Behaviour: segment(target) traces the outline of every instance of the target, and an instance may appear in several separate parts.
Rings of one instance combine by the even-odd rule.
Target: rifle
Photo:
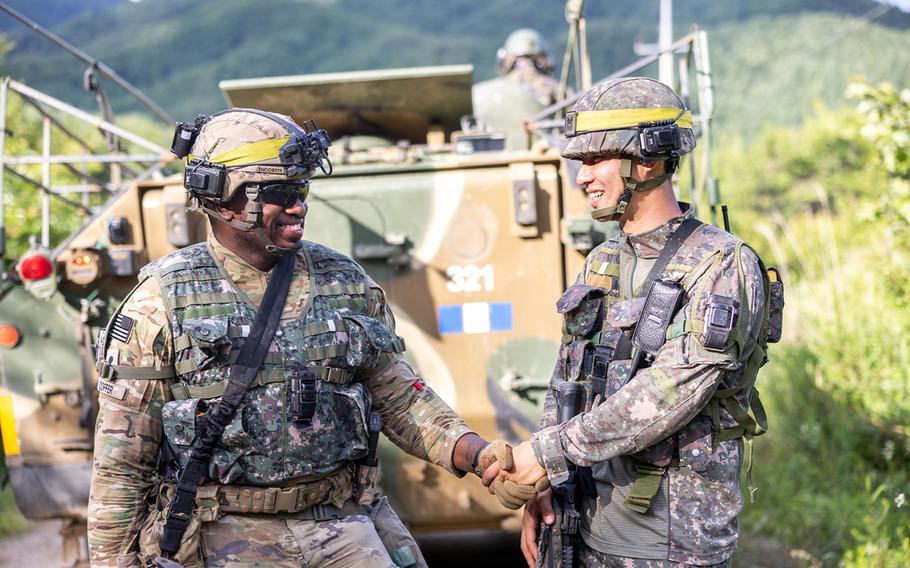
[[[570,568],[574,566],[581,514],[579,509],[582,499],[582,484],[580,483],[578,466],[569,462],[568,480],[553,487],[553,506],[556,519],[554,525],[545,525],[541,533],[539,543],[539,552],[535,566],[539,568]],[[579,382],[562,381],[554,385],[557,404],[557,423],[562,424],[579,413],[584,392],[583,386]]]

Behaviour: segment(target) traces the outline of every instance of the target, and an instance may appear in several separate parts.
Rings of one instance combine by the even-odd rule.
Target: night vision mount
[[[680,129],[675,119],[651,122],[643,122],[638,124],[638,133],[641,153],[644,161],[659,160],[678,160],[681,155],[680,151],[682,146]]]

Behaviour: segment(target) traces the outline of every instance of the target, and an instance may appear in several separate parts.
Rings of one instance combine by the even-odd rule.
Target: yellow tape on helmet
[[[255,163],[277,158],[280,148],[286,144],[290,137],[286,136],[280,138],[270,139],[254,142],[239,147],[207,160],[209,162],[226,166],[234,166]],[[191,155],[186,158],[189,160],[202,158],[198,156]]]
[[[621,109],[577,112],[575,118],[575,133],[580,134],[587,131],[596,131],[613,129],[634,128],[640,123],[670,120],[676,119],[676,124],[681,128],[692,128],[692,115],[690,111],[685,111],[681,116],[679,108],[645,108],[643,109]]]

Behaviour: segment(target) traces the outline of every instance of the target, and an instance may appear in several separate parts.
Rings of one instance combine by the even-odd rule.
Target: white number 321
[[[481,267],[474,265],[453,265],[447,268],[446,274],[449,279],[447,286],[448,290],[454,293],[488,291],[494,290],[494,273],[492,265],[488,264]]]

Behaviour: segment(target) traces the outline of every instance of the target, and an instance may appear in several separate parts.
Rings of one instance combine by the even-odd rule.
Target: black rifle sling
[[[258,373],[279,323],[286,300],[296,255],[285,255],[279,261],[274,270],[247,339],[241,349],[236,362],[231,369],[228,384],[220,400],[212,404],[197,429],[197,436],[190,451],[190,457],[186,466],[179,474],[174,498],[171,503],[160,544],[162,556],[169,558],[176,554],[183,536],[190,521],[198,485],[203,482],[211,456],[226,427],[233,419],[241,400]]]

